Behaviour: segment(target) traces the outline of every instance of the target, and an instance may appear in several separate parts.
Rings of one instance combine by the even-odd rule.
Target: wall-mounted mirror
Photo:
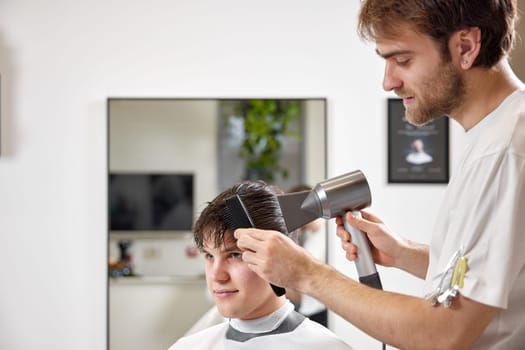
[[[307,99],[173,99],[109,98],[108,104],[108,346],[110,350],[131,349],[166,349],[189,330],[214,305],[206,289],[203,260],[193,244],[191,226],[203,207],[222,190],[246,178],[262,178],[286,191],[299,184],[313,185],[326,178],[326,100],[321,98]],[[322,225],[313,244],[326,260],[326,225]],[[269,155],[268,144],[278,161],[261,155]]]

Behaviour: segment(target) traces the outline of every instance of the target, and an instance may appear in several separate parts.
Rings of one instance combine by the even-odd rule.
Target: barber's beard
[[[416,95],[399,90],[395,92],[401,96],[414,95],[417,102],[406,107],[406,116],[409,122],[415,125],[423,125],[435,119],[448,115],[460,106],[463,101],[465,94],[465,84],[463,78],[451,62],[444,62],[439,67],[431,76],[424,79],[420,89],[420,95]]]

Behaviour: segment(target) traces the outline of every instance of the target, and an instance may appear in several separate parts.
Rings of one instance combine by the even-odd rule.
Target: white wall
[[[87,1],[53,0],[42,2],[26,0],[5,0],[0,3],[0,69],[2,81],[2,153],[0,159],[0,316],[0,349],[106,349],[106,97],[327,97],[329,120],[329,177],[360,167],[367,175],[373,191],[373,209],[395,230],[417,240],[429,241],[429,233],[444,187],[440,185],[386,185],[386,95],[381,90],[382,64],[371,47],[360,42],[355,33],[355,19],[359,1],[337,0],[316,1],[302,0],[251,2],[236,0],[152,0],[148,1],[96,0]],[[331,327],[358,349],[372,349],[375,343],[347,323],[331,316]],[[420,284],[392,271],[382,271],[384,288],[417,294]],[[331,231],[331,261],[341,270],[354,274],[354,265],[346,264]],[[454,128],[453,151],[460,146]]]

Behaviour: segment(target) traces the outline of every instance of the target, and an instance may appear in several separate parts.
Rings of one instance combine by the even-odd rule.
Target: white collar
[[[472,140],[476,139],[481,130],[485,129],[485,125],[489,125],[499,112],[501,110],[502,110],[513,101],[521,94],[525,92],[525,88],[521,87],[521,88],[517,89],[504,99],[497,108],[486,116],[479,122],[466,132],[467,139]]]
[[[230,326],[239,331],[245,333],[263,333],[272,331],[278,328],[280,325],[286,318],[294,309],[294,307],[288,299],[281,307],[272,313],[266,316],[256,319],[252,320],[230,319],[229,322]]]

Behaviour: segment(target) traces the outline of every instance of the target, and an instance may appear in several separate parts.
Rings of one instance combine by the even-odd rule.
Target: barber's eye
[[[405,66],[409,64],[410,60],[411,59],[397,59],[396,62],[397,65],[401,66]]]

